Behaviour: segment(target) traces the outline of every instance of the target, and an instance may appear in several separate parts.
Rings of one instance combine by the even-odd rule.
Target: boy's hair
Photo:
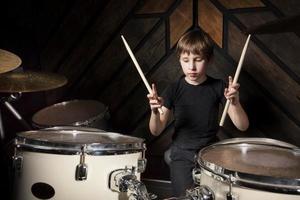
[[[191,53],[201,55],[205,60],[209,61],[213,54],[213,47],[214,45],[209,35],[203,31],[200,30],[200,29],[197,29],[189,31],[182,35],[177,44],[177,46],[176,51],[179,58],[182,53],[186,53],[190,54]]]

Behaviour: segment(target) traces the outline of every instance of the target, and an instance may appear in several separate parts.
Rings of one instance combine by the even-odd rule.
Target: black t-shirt
[[[186,82],[185,78],[183,77],[169,86],[162,95],[164,99],[164,106],[169,109],[173,110],[175,125],[175,132],[173,136],[173,143],[179,147],[185,149],[198,149],[209,143],[213,139],[215,138],[219,127],[218,122],[218,115],[220,103],[224,105],[225,99],[224,94],[225,82],[220,79],[215,79],[211,77],[207,76],[207,79],[202,83],[198,85],[192,85]]]

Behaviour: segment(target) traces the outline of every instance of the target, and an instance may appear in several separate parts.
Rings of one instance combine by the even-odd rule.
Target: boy
[[[209,36],[204,32],[198,29],[185,33],[179,40],[177,46],[177,53],[184,75],[178,80],[170,85],[164,93],[162,97],[159,97],[154,84],[152,84],[152,94],[147,95],[151,109],[151,115],[149,123],[149,127],[152,134],[157,136],[162,132],[166,125],[172,110],[174,115],[175,129],[172,144],[170,150],[170,156],[171,160],[170,167],[170,174],[174,196],[184,196],[186,189],[193,187],[192,170],[195,166],[194,158],[200,149],[216,141],[216,135],[219,128],[218,121],[219,103],[225,104],[225,100],[229,99],[231,103],[228,112],[228,114],[234,124],[239,130],[244,131],[248,128],[249,124],[248,118],[239,101],[239,84],[233,84],[230,76],[228,88],[225,88],[225,84],[222,80],[213,78],[206,75],[206,68],[213,54],[213,44]],[[158,108],[163,109],[163,114],[158,113]]]

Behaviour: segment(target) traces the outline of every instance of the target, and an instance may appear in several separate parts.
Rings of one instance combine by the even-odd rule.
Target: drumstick
[[[144,75],[144,74],[141,69],[141,68],[136,59],[128,44],[125,39],[123,35],[121,35],[121,37],[126,48],[136,68],[146,87],[149,93],[152,94],[152,90],[147,80]],[[163,115],[163,110],[160,108],[158,108],[158,109],[161,115],[162,113]]]
[[[243,49],[242,52],[238,65],[237,70],[236,70],[233,82],[233,84],[237,83],[238,78],[242,67],[245,55],[248,45],[251,35],[252,34],[249,34]],[[230,104],[230,100],[227,99],[223,112],[219,125],[222,126],[224,125],[224,123],[228,110]]]

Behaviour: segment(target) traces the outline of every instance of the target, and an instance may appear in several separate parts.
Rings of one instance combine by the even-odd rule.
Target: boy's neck
[[[196,80],[192,80],[188,79],[185,75],[185,81],[190,84],[193,85],[199,85],[203,83],[205,80],[206,82],[207,76],[208,75],[204,75],[200,77]]]

